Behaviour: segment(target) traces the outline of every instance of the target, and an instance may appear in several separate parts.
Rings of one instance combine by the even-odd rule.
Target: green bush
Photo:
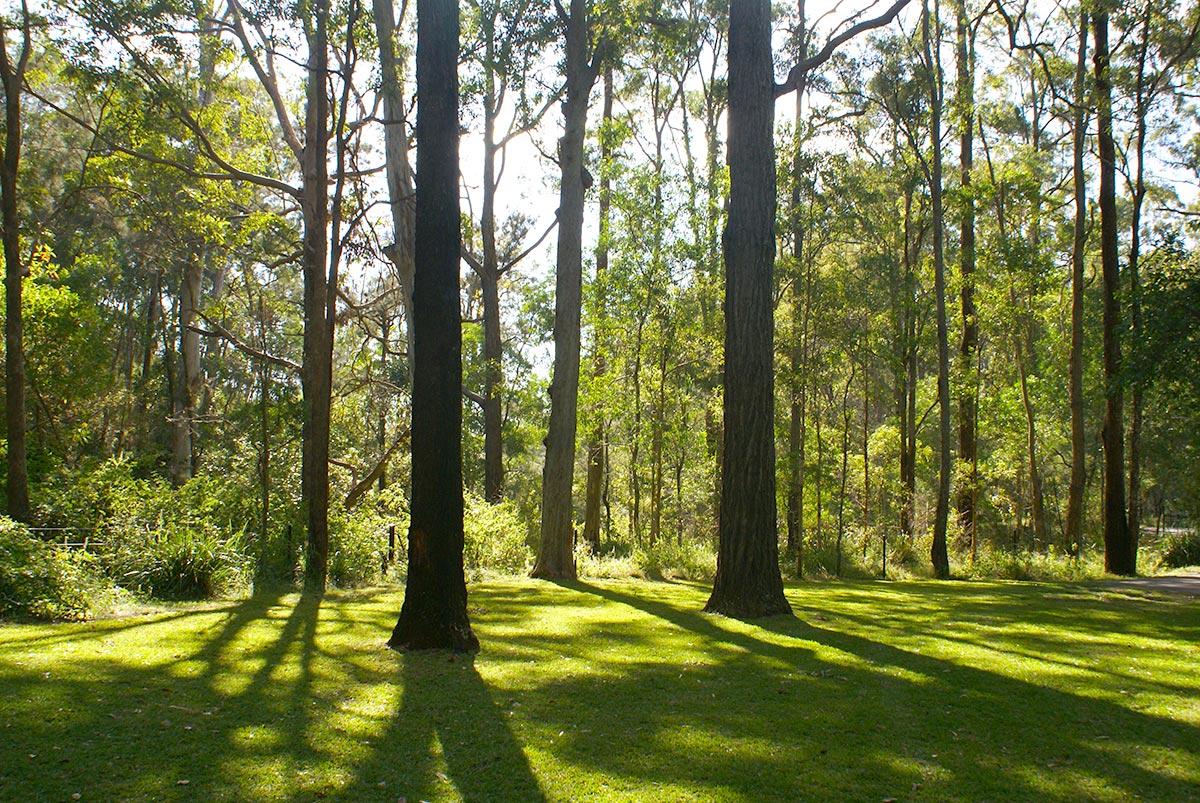
[[[675,541],[661,540],[652,546],[635,551],[634,558],[642,575],[650,579],[681,579],[707,581],[712,580],[716,571],[716,554],[710,545],[692,541],[681,544]]]
[[[984,548],[979,550],[973,563],[969,562],[969,556],[964,556],[962,565],[952,565],[952,575],[972,578],[1064,582],[1098,578],[1103,575],[1102,556],[1092,553],[1085,558],[1072,556],[1052,549],[1046,552],[1038,552],[1025,550],[1014,552]]]
[[[0,515],[0,615],[56,620],[85,618],[89,611],[88,589],[95,585],[95,579],[90,575],[85,552],[75,555],[62,552],[33,536],[25,526],[6,517]]]
[[[526,528],[514,503],[509,500],[493,505],[472,494],[468,494],[465,500],[464,525],[465,532],[464,555],[464,568],[474,575],[489,573],[509,575],[522,574],[528,571],[532,563],[533,554],[526,540]]]
[[[1159,564],[1160,568],[1180,568],[1192,566],[1200,566],[1200,530],[1181,533],[1173,533],[1167,536],[1164,542],[1164,551]]]
[[[328,580],[331,585],[344,588],[360,587],[376,583],[381,579],[383,552],[386,548],[386,532],[389,521],[368,506],[364,505],[356,509],[349,515],[337,513],[336,518],[331,517],[330,551],[328,569]]]
[[[145,518],[120,519],[108,522],[103,558],[109,574],[122,587],[157,598],[170,599],[205,599],[245,586],[249,574],[250,562],[245,553],[242,534],[224,535],[210,523],[181,517],[155,519]]]

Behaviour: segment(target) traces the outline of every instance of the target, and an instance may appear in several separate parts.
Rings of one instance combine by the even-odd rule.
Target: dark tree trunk
[[[306,522],[305,589],[312,593],[324,592],[327,575],[328,551],[329,448],[332,368],[332,337],[327,318],[328,208],[328,179],[329,105],[326,89],[328,66],[328,0],[317,0],[310,35],[304,146],[302,164],[302,192],[300,201],[303,223],[302,267],[304,282],[304,322],[302,384],[303,406],[302,446],[302,496]]]
[[[957,508],[959,525],[974,554],[975,536],[975,507],[978,477],[976,433],[977,429],[977,386],[974,369],[979,338],[977,312],[974,299],[975,249],[975,205],[972,186],[974,114],[974,44],[964,0],[955,0],[957,22],[957,100],[960,131],[960,169],[962,193],[960,252],[962,333],[959,348],[959,372],[964,381],[959,399],[959,458],[967,467],[966,476],[959,489]]]
[[[480,647],[469,623],[463,560],[463,486],[462,475],[461,340],[459,294],[460,239],[458,82],[457,71],[459,23],[457,5],[447,0],[417,0],[417,172],[414,334],[416,339],[412,411],[412,499],[405,601],[388,645],[395,649],[447,649],[472,652]]]
[[[1095,48],[1094,55],[1096,102],[1098,109],[1098,146],[1100,161],[1101,252],[1103,295],[1103,356],[1106,396],[1103,438],[1105,461],[1104,529],[1106,571],[1123,575],[1136,575],[1136,566],[1130,544],[1125,504],[1125,481],[1123,403],[1119,333],[1121,324],[1120,275],[1118,256],[1118,224],[1115,195],[1115,146],[1113,135],[1111,85],[1108,42],[1108,8],[1102,5],[1094,15]]]
[[[944,245],[944,215],[942,194],[942,163],[940,146],[942,102],[942,84],[940,63],[931,41],[941,38],[931,28],[931,24],[941,24],[931,18],[927,0],[922,19],[922,30],[927,66],[930,71],[931,126],[932,154],[929,178],[932,210],[934,275],[938,360],[937,390],[939,413],[939,472],[931,560],[935,576],[942,579],[948,578],[950,573],[947,549],[947,536],[950,486],[952,467],[949,383],[949,351],[946,306],[946,287]]]
[[[582,294],[582,238],[584,203],[584,147],[589,94],[597,76],[595,65],[589,63],[587,7],[585,0],[571,0],[569,17],[565,21],[566,98],[563,104],[564,132],[559,144],[561,175],[557,257],[554,335],[555,353],[550,393],[551,404],[543,476],[539,554],[532,575],[543,578],[575,578],[574,549],[574,520],[572,498],[577,416]]]
[[[1071,341],[1069,362],[1071,426],[1071,466],[1064,540],[1068,554],[1077,555],[1082,541],[1083,502],[1086,468],[1083,381],[1083,339],[1084,273],[1086,257],[1087,223],[1086,177],[1084,166],[1086,135],[1085,99],[1086,61],[1088,30],[1088,13],[1086,6],[1081,9],[1074,93],[1074,108],[1072,116],[1073,138],[1073,185],[1075,210],[1072,257]]]
[[[501,388],[503,379],[502,362],[503,356],[499,296],[501,272],[496,246],[495,197],[497,187],[495,131],[498,102],[495,85],[495,54],[493,17],[484,14],[483,24],[487,27],[484,65],[484,156],[480,229],[483,247],[480,280],[483,301],[484,419],[484,459],[485,499],[492,504],[501,503],[504,495],[503,427]]]
[[[730,8],[729,59],[729,132],[730,204],[724,239],[726,275],[724,387],[724,467],[717,570],[713,590],[705,610],[741,619],[792,613],[784,594],[778,562],[774,433],[772,277],[775,246],[773,233],[776,201],[773,131],[774,87],[771,45],[771,3],[767,0],[733,0]]]
[[[23,349],[22,286],[25,269],[21,257],[17,187],[21,145],[21,93],[31,45],[29,14],[23,7],[22,51],[15,62],[9,57],[4,29],[0,25],[0,78],[4,87],[6,125],[4,151],[0,160],[0,202],[2,206],[3,246],[6,291],[5,362],[7,450],[7,514],[14,519],[28,523],[30,516],[27,474],[25,400],[26,369]]]

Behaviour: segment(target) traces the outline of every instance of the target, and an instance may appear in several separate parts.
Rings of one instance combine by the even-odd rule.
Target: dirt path
[[[1135,589],[1184,595],[1195,598],[1200,596],[1200,574],[1177,575],[1148,577],[1114,581],[1110,581],[1104,585],[1114,588]]]

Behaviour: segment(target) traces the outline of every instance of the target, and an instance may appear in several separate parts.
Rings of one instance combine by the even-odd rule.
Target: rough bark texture
[[[469,624],[463,560],[463,482],[462,478],[461,337],[459,300],[460,212],[458,185],[458,9],[453,0],[417,0],[417,141],[416,268],[414,292],[414,334],[416,338],[412,416],[412,499],[405,601],[388,645],[395,649],[446,649],[474,652],[480,646]]]
[[[1115,198],[1115,147],[1112,123],[1111,78],[1109,73],[1108,10],[1104,6],[1094,14],[1095,49],[1094,58],[1100,168],[1099,200],[1101,221],[1101,248],[1103,299],[1103,357],[1106,386],[1106,399],[1103,438],[1105,462],[1104,534],[1106,571],[1124,575],[1136,574],[1126,518],[1123,407],[1124,397],[1121,382],[1121,361],[1119,335],[1121,312],[1119,295],[1120,275],[1118,256],[1118,223]]]
[[[328,176],[329,106],[326,90],[328,63],[327,21],[329,13],[328,0],[317,0],[308,42],[309,52],[304,150],[302,156],[302,192],[300,202],[303,224],[302,262],[304,323],[302,385],[303,405],[302,448],[302,495],[306,521],[305,590],[315,593],[323,592],[326,583],[328,554],[329,443],[332,365],[332,338],[326,313],[328,245]]]
[[[974,369],[979,338],[978,323],[974,294],[976,252],[975,245],[975,203],[972,186],[974,115],[974,85],[973,40],[964,0],[955,0],[957,31],[957,101],[959,119],[960,165],[962,204],[960,223],[961,320],[962,328],[959,350],[959,374],[964,379],[959,399],[959,460],[967,467],[959,489],[957,505],[959,526],[975,553],[975,504],[977,492],[977,386]]]
[[[551,406],[544,462],[539,554],[532,576],[546,578],[575,578],[572,490],[577,417],[582,293],[582,238],[584,203],[584,146],[588,98],[597,73],[588,60],[587,3],[583,0],[572,0],[566,24],[566,98],[563,104],[564,132],[559,144],[561,175],[556,277],[555,320],[553,330],[555,356],[550,391]]]
[[[195,466],[195,442],[197,405],[203,386],[200,352],[200,336],[192,327],[196,324],[200,304],[203,267],[197,255],[192,255],[183,268],[178,300],[178,315],[180,364],[180,375],[175,386],[172,421],[172,458],[170,468],[171,482],[177,488],[193,477]]]
[[[26,523],[29,519],[29,509],[26,450],[25,391],[26,370],[23,349],[22,284],[25,271],[20,252],[20,243],[17,183],[21,144],[21,93],[30,45],[28,11],[24,10],[25,25],[22,52],[14,64],[7,53],[7,41],[0,26],[0,78],[4,87],[6,127],[4,149],[0,162],[0,203],[2,214],[6,293],[5,356],[7,459],[7,513],[12,518]]]
[[[937,326],[938,367],[937,386],[939,414],[939,474],[931,555],[931,560],[935,576],[944,579],[949,577],[949,564],[947,548],[947,535],[950,487],[952,471],[949,380],[949,353],[946,302],[946,287],[944,245],[944,213],[942,197],[942,165],[940,144],[942,103],[942,86],[939,61],[931,55],[932,32],[929,5],[926,1],[923,15],[922,30],[927,63],[930,70],[931,124],[932,156],[929,178],[932,211],[936,322]]]
[[[724,466],[717,569],[713,591],[704,610],[738,618],[751,618],[792,613],[784,595],[778,560],[774,433],[772,276],[775,247],[773,233],[776,197],[773,132],[774,90],[771,47],[771,6],[768,0],[732,0],[730,11],[729,54],[729,130],[730,204],[724,240],[726,275],[724,384]]]
[[[1071,464],[1064,538],[1066,551],[1077,555],[1081,545],[1085,472],[1085,432],[1083,388],[1083,340],[1084,273],[1086,254],[1087,224],[1086,176],[1084,169],[1086,130],[1084,102],[1087,61],[1088,11],[1084,6],[1080,12],[1080,21],[1074,91],[1073,132],[1073,186],[1075,210],[1072,257],[1071,340],[1069,362],[1071,429]]]

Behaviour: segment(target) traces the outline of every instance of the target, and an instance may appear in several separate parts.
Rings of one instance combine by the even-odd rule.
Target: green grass
[[[558,585],[513,579],[472,588],[472,618],[484,649],[474,660],[447,654],[397,655],[383,648],[402,598],[396,589],[328,595],[321,603],[278,595],[85,624],[0,626],[0,801],[351,801],[358,803],[437,801],[885,801],[1200,801],[1200,605],[1177,598],[1065,584],[967,583],[822,583],[788,588],[797,617],[745,623],[700,614],[707,590],[698,585],[608,581]]]

